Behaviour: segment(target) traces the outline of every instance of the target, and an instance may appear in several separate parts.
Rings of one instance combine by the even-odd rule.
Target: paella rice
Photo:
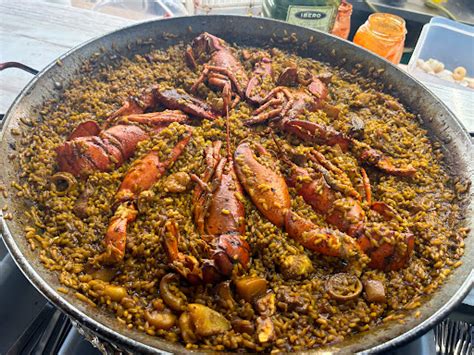
[[[460,265],[467,231],[463,226],[460,198],[467,188],[448,174],[439,144],[430,140],[417,117],[393,97],[383,92],[380,84],[353,73],[273,48],[263,50],[233,46],[227,48],[241,67],[232,73],[214,72],[214,78],[227,84],[224,90],[212,88],[210,77],[196,86],[205,67],[198,56],[193,64],[183,54],[190,48],[184,43],[105,65],[100,54],[84,65],[80,74],[56,99],[46,102],[35,117],[28,117],[23,134],[18,132],[20,175],[12,184],[28,205],[31,225],[24,230],[26,238],[46,268],[56,271],[61,284],[60,293],[72,293],[82,302],[112,311],[121,324],[193,349],[224,351],[298,351],[335,343],[388,322],[401,320],[422,304],[425,296],[435,292],[452,270]],[[197,107],[216,117],[200,118],[188,109],[185,122],[169,122],[158,130],[141,121],[136,123],[129,113],[119,124],[136,126],[146,134],[129,157],[112,169],[93,169],[84,173],[70,168],[70,175],[59,175],[58,147],[82,138],[69,136],[81,122],[96,121],[102,131],[118,124],[109,118],[126,102],[143,104],[143,92],[157,84],[162,93],[174,89],[177,96],[191,93],[207,105]],[[207,208],[214,192],[211,181],[203,181],[209,167],[205,150],[219,142],[213,156],[220,154],[242,188],[231,195],[243,205],[243,220],[235,222],[234,229],[245,228],[231,244],[251,259],[232,254],[232,272],[220,271],[219,259],[208,250],[215,248],[217,233],[203,233],[198,224],[196,203]],[[116,195],[125,179],[152,151],[158,162],[166,162],[177,145],[185,139],[185,145],[148,188],[139,189],[133,200],[118,200]],[[302,121],[341,132],[352,148],[298,136],[294,123]],[[319,205],[314,207],[300,191],[317,178],[321,181],[314,193],[332,189],[331,211],[346,211],[333,217]],[[104,238],[120,210],[130,217],[122,254],[113,255],[116,245]],[[281,186],[290,192],[286,214],[281,224],[269,211],[284,208],[265,198],[275,192],[276,176],[282,177]],[[315,82],[328,92],[319,106],[296,110],[294,104],[303,89],[306,96]],[[259,99],[238,86],[255,75],[257,66],[262,69],[254,90],[262,90]],[[214,267],[211,279],[203,280],[203,270],[184,270],[184,261]],[[290,226],[300,218],[313,227],[295,236]],[[176,256],[170,250],[167,235],[178,233]],[[273,180],[252,180],[255,168],[267,173]],[[376,252],[390,247],[390,254],[376,266]],[[361,254],[357,242],[364,236],[370,245]],[[368,152],[384,152],[376,160],[361,157]],[[292,183],[288,182],[297,168],[307,169]],[[234,211],[223,206],[220,219],[232,216]],[[264,98],[274,87],[287,88],[269,98]],[[355,217],[347,211],[356,204],[362,211]],[[177,105],[184,108],[188,96],[182,96]],[[387,158],[389,168],[378,163]],[[401,254],[401,266],[393,263]],[[204,210],[204,223],[211,218]],[[353,247],[335,255],[347,245]],[[283,100],[285,108],[276,107]]]

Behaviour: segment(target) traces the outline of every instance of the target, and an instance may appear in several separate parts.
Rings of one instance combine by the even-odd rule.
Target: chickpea
[[[428,73],[432,72],[431,66],[425,62],[422,63],[417,66],[425,72]]]
[[[460,66],[460,67],[455,68],[452,75],[455,80],[460,81],[464,79],[467,73],[466,69],[465,68]]]
[[[432,72],[433,71],[435,73],[439,73],[444,70],[444,64],[441,62],[435,59],[431,59],[431,58],[426,62],[430,67]]]

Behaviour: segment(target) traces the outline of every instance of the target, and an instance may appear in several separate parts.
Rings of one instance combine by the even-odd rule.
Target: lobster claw
[[[240,264],[246,270],[248,267],[250,260],[250,247],[246,241],[239,235],[233,234],[226,234],[218,237],[217,245],[210,259],[205,261],[202,268],[203,280],[206,283],[215,283],[223,279],[230,277],[234,268],[235,264]]]
[[[180,123],[184,123],[188,120],[188,116],[180,110],[166,110],[164,111],[147,113],[139,114],[134,114],[126,116],[121,117],[118,121],[118,123],[136,123],[143,124],[155,127],[166,126],[171,124],[175,122]]]
[[[128,98],[122,106],[121,108],[120,108],[109,116],[106,123],[110,123],[116,118],[129,115],[136,114],[142,114],[147,110],[153,107],[157,104],[155,95],[153,94],[151,90],[148,90],[143,93],[138,98],[133,96]]]
[[[247,269],[250,261],[250,247],[247,242],[240,235],[232,234],[224,234],[219,237],[216,249],[212,258],[223,275],[230,276],[234,264],[237,263],[243,266],[244,269]]]
[[[104,261],[111,263],[114,263],[122,260],[125,254],[126,240],[126,233],[128,224],[134,221],[138,213],[135,207],[131,204],[126,203],[119,206],[112,218],[106,233],[105,240],[106,250],[103,256]]]
[[[310,221],[299,216],[291,210],[291,203],[287,186],[283,177],[272,169],[260,163],[247,142],[242,142],[235,151],[235,165],[238,177],[254,204],[267,219],[278,227],[284,227],[289,237],[293,239],[306,248],[324,255],[338,257],[350,260],[352,265],[360,271],[368,258],[362,251],[355,239],[340,231],[327,228],[321,228]],[[313,197],[319,202],[323,202],[330,206],[332,199],[330,190],[322,195]],[[259,147],[259,155],[267,154],[263,147]],[[341,217],[335,214],[334,219]],[[331,213],[331,209],[327,212]],[[338,218],[335,222],[339,222]]]
[[[413,233],[410,232],[400,233],[395,243],[380,242],[384,238],[379,234],[381,232],[390,239],[394,239],[396,235],[395,231],[382,228],[378,228],[378,232],[369,234],[366,230],[363,236],[359,237],[358,242],[362,249],[372,259],[368,265],[373,268],[386,271],[394,270],[398,270],[404,267],[407,263],[414,249],[415,242]],[[381,215],[386,222],[392,219],[402,220],[396,210],[384,202],[376,201],[371,204],[371,209]]]
[[[359,162],[368,164],[376,167],[382,171],[392,175],[408,177],[413,176],[417,171],[413,166],[409,165],[402,167],[396,167],[389,158],[380,151],[374,149],[362,142],[352,139],[344,134],[330,127],[307,121],[292,119],[294,120],[285,120],[280,124],[280,128],[284,131],[293,134],[304,141],[319,144],[332,146],[337,144],[344,153],[350,149],[356,156]]]
[[[346,259],[361,259],[366,258],[356,240],[346,234],[339,231],[328,228],[322,228],[315,225],[308,220],[302,218],[292,211],[288,211],[285,220],[285,227],[289,236],[297,241],[305,247],[324,255],[339,257]]]
[[[167,221],[163,228],[163,236],[164,234],[163,245],[171,267],[177,271],[181,275],[189,282],[194,285],[202,283],[203,275],[198,261],[195,257],[181,253],[178,249],[179,239],[179,233],[175,221]]]
[[[365,212],[359,202],[349,197],[345,197],[336,201],[332,208],[328,213],[326,220],[329,223],[337,227],[341,231],[351,236],[357,236],[361,234],[363,230],[365,216]]]
[[[262,164],[258,161],[248,142],[243,142],[236,149],[234,155],[234,164],[237,175],[241,183],[251,198],[254,204],[257,208],[270,222],[279,227],[284,226],[285,217],[285,213],[290,207],[291,203],[288,188],[283,177],[275,172],[273,169]],[[268,155],[262,146],[258,147],[261,155]]]

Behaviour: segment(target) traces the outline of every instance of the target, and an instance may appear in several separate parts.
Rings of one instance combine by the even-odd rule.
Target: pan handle
[[[3,62],[5,63],[0,63],[0,71],[1,71],[8,68],[15,68],[20,69],[26,71],[31,74],[36,75],[39,71],[28,66],[24,64],[17,62]]]
[[[1,71],[8,68],[15,68],[20,69],[34,75],[36,75],[39,71],[24,64],[17,62],[3,62],[5,63],[0,63],[0,71]],[[4,121],[3,119],[5,115],[4,113],[0,113],[0,131],[1,131],[3,127]]]

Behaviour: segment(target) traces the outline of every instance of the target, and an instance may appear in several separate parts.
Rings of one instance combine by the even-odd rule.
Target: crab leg
[[[273,98],[268,101],[253,112],[252,115],[258,115],[260,114],[268,108],[271,107],[281,105],[285,102],[280,98]]]
[[[364,189],[365,193],[365,197],[368,205],[370,206],[372,203],[372,195],[370,183],[368,176],[364,168],[360,168],[361,172]]]
[[[128,98],[120,109],[111,114],[107,119],[105,123],[105,127],[110,126],[118,118],[126,116],[133,117],[143,114],[147,111],[155,109],[160,104],[166,108],[173,110],[179,110],[190,115],[201,118],[212,120],[217,118],[211,107],[205,102],[182,91],[178,91],[175,89],[163,89],[157,86],[155,86],[143,92],[139,98],[133,96]],[[150,114],[146,114],[150,117],[154,114],[162,114],[158,112]],[[172,111],[169,111],[169,116],[173,116]],[[143,119],[138,118],[138,122]],[[180,114],[175,111],[177,116]]]
[[[309,159],[328,170],[332,172],[342,180],[350,184],[344,184],[337,181],[328,181],[329,184],[335,189],[340,191],[357,200],[361,200],[361,196],[356,190],[350,183],[350,179],[344,171],[340,169],[324,157],[325,156],[316,150],[314,148],[309,155]],[[324,170],[320,172],[324,174]]]
[[[273,118],[281,116],[284,109],[282,105],[285,103],[285,99],[291,101],[292,96],[286,88],[282,87],[277,87],[269,92],[262,100],[263,104],[252,113],[254,116],[245,122],[246,125],[252,125],[261,123]],[[266,112],[264,112],[267,108],[276,106],[278,107],[274,109]]]
[[[389,158],[382,153],[382,152],[370,147],[367,144],[353,140],[353,149],[352,149],[357,156],[359,161],[376,167],[382,171],[392,175],[406,177],[410,177],[414,175],[417,171],[417,169],[410,165],[407,165],[403,167],[396,167]]]
[[[221,67],[209,65],[205,65],[205,67],[200,76],[196,81],[191,88],[191,92],[194,93],[196,92],[199,85],[204,82],[207,78],[210,85],[218,87],[223,87],[226,81],[230,81],[239,95],[243,97],[244,93],[243,90],[235,76],[229,69]]]
[[[277,108],[266,112],[264,112],[245,121],[245,125],[249,126],[257,124],[262,123],[271,119],[279,117],[281,113],[282,109],[283,108]]]
[[[325,176],[320,170],[316,170],[312,175],[307,170],[285,159],[286,164],[290,164],[291,172],[287,183],[296,188],[297,192],[315,211],[324,215],[327,222],[333,225],[343,232],[351,236],[357,236],[361,234],[364,223],[365,213],[358,201],[350,197],[338,198],[333,188],[329,185]]]

